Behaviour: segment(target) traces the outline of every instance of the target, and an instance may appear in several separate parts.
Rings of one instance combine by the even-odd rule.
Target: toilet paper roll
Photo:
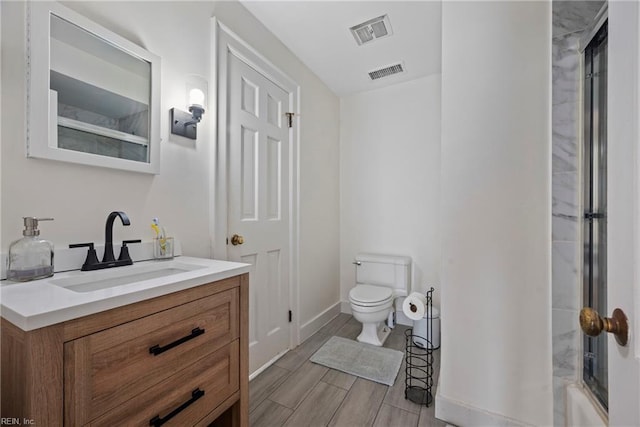
[[[421,294],[417,292],[413,292],[403,301],[403,312],[409,319],[414,320],[420,320],[425,316],[426,312],[426,308],[427,300],[426,296]]]

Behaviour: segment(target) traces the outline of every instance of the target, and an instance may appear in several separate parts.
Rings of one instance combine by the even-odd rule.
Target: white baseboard
[[[499,427],[527,427],[532,426],[517,420],[483,410],[461,402],[443,396],[440,392],[441,387],[437,387],[435,402],[435,417],[443,421],[457,426],[474,427],[482,427],[486,426]]]
[[[339,301],[300,327],[300,343],[302,343],[334,318],[340,314],[341,303]],[[254,372],[249,376],[249,380],[251,380],[273,364],[279,359],[286,354],[290,350],[286,350],[276,356]]]
[[[340,308],[341,313],[352,314],[351,307],[349,301],[341,301],[341,310]]]
[[[276,362],[282,357],[290,350],[288,349],[280,353],[273,358],[255,371],[249,375],[249,381],[253,380],[256,377]]]
[[[300,331],[300,343],[304,342],[304,341],[315,333],[328,323],[334,318],[340,314],[342,305],[341,302],[338,302],[321,313],[312,319],[301,326]]]

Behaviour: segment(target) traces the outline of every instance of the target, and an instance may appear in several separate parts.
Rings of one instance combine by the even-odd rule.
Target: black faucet
[[[113,211],[108,215],[105,228],[105,245],[103,258],[101,263],[107,263],[115,261],[113,249],[113,227],[116,217],[119,217],[121,219],[123,226],[130,226],[130,221],[128,217],[124,212],[120,211]]]
[[[115,219],[119,216],[124,226],[129,226],[130,222],[128,217],[123,211],[113,211],[108,215],[105,228],[105,245],[103,258],[102,262],[99,263],[93,243],[70,244],[69,248],[88,247],[87,257],[81,269],[82,271],[95,270],[134,264],[129,254],[127,244],[134,243],[140,243],[141,240],[123,240],[119,258],[115,260],[113,249],[113,227]]]

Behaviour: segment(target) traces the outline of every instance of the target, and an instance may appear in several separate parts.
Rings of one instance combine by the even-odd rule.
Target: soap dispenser
[[[53,218],[45,218],[23,217],[25,228],[23,232],[24,237],[12,243],[9,247],[9,251],[7,271],[7,279],[15,281],[28,281],[52,276],[54,273],[53,267],[54,247],[50,241],[44,240],[39,238],[38,221],[44,221],[53,220]]]

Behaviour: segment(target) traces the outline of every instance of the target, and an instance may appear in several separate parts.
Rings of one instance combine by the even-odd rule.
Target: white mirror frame
[[[27,101],[26,152],[27,157],[40,158],[153,174],[160,174],[160,58],[137,45],[93,22],[79,14],[55,2],[28,2],[27,18]],[[54,101],[50,93],[50,14],[55,15],[82,28],[131,55],[151,63],[151,81],[149,145],[149,163],[57,148],[57,108],[52,110],[51,106]]]

